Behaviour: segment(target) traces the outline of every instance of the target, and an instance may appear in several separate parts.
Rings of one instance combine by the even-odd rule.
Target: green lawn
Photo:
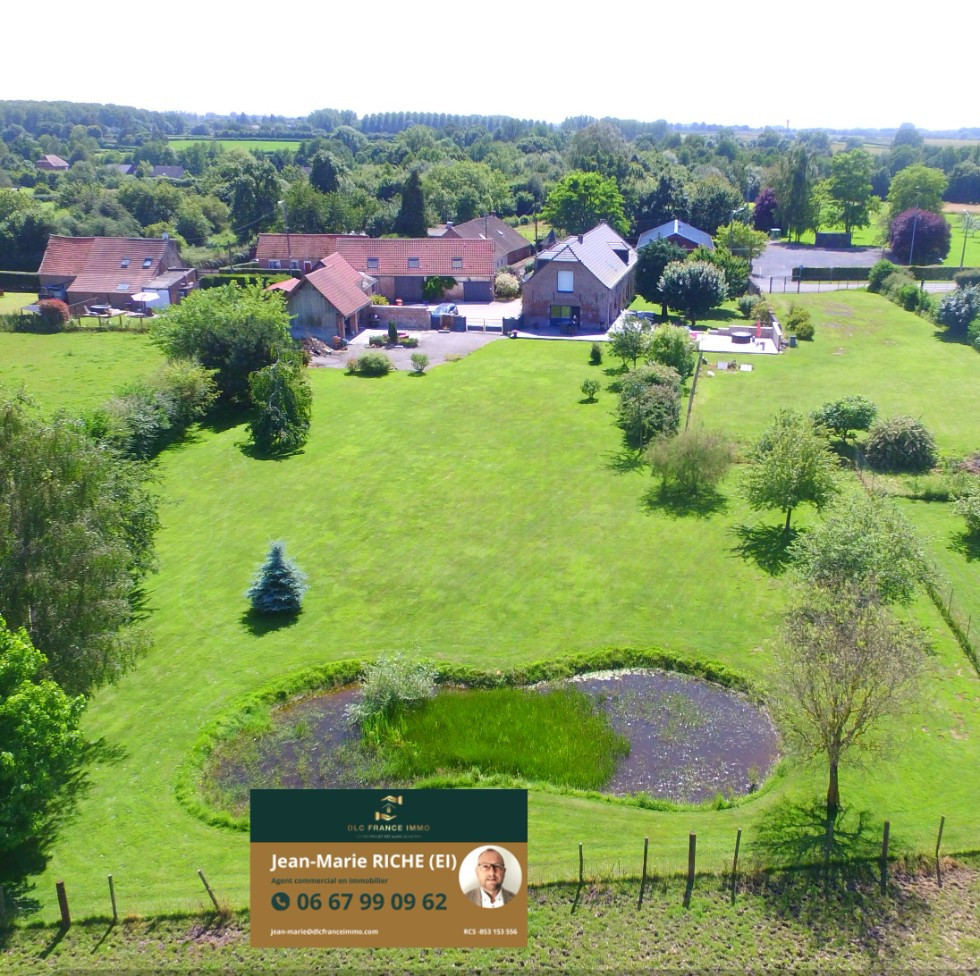
[[[879,231],[873,226],[853,229],[851,234],[852,246],[881,246],[877,239]],[[815,231],[808,231],[800,236],[800,243],[815,245]],[[841,225],[836,227],[820,227],[821,232],[828,233],[843,233],[845,228]],[[784,236],[784,240],[791,240],[792,238]]]
[[[248,457],[244,427],[204,431],[161,457],[160,573],[149,581],[148,606],[155,647],[137,670],[97,695],[86,714],[86,732],[106,745],[74,821],[66,827],[37,889],[45,919],[55,917],[54,880],[66,879],[76,916],[106,911],[105,875],[111,871],[131,910],[143,913],[192,908],[203,898],[195,870],[203,868],[223,899],[242,906],[248,891],[247,835],[204,826],[174,798],[174,779],[202,726],[242,696],[312,664],[406,649],[487,669],[611,645],[658,646],[723,662],[764,686],[785,597],[786,580],[763,569],[767,536],[752,529],[780,524],[779,514],[751,514],[736,493],[737,471],[725,486],[726,505],[700,519],[649,507],[643,500],[651,479],[630,465],[613,422],[614,396],[604,389],[596,404],[582,404],[579,387],[586,376],[613,377],[587,365],[588,345],[574,342],[500,342],[415,380],[402,373],[372,381],[325,370],[312,373],[315,404],[312,438],[303,454],[276,463]],[[812,296],[818,340],[782,357],[760,358],[756,372],[703,378],[694,414],[750,440],[782,404],[807,409],[843,393],[865,392],[887,411],[922,412],[946,452],[974,448],[975,352],[934,340],[930,326],[874,296],[853,293]],[[872,830],[891,819],[893,850],[928,849],[945,814],[947,849],[976,848],[980,835],[974,776],[980,756],[979,682],[931,604],[923,598],[911,610],[933,634],[935,652],[923,701],[914,715],[891,729],[892,749],[883,768],[846,766],[841,777],[844,802],[869,813]],[[632,872],[643,836],[650,836],[654,870],[679,870],[685,864],[688,831],[698,831],[699,866],[719,871],[729,857],[736,827],[743,827],[743,856],[768,861],[765,824],[786,802],[818,799],[824,786],[820,767],[790,768],[756,799],[734,809],[657,812],[571,794],[531,791],[531,879],[536,883],[575,875],[579,840],[596,872]],[[244,591],[273,538],[282,540],[311,579],[304,612],[294,626],[258,635],[243,623]],[[147,351],[142,336],[70,336],[75,342],[114,340]],[[55,402],[64,396],[53,375],[43,395]],[[923,379],[943,377],[941,397]],[[814,517],[801,510],[800,527]]]
[[[76,411],[95,407],[132,379],[152,373],[164,362],[162,355],[145,334],[99,333],[93,331],[40,335],[21,333],[0,333],[0,385],[15,389],[23,387],[49,411],[62,408]]]
[[[942,265],[949,267],[963,267],[973,268],[980,267],[980,213],[973,212],[973,229],[966,236],[966,245],[964,253],[964,238],[963,221],[960,210],[948,211],[943,214],[951,228],[951,243],[950,250]]]
[[[37,299],[37,293],[21,293],[8,291],[0,296],[0,314],[10,314],[18,312],[26,305],[34,303]]]

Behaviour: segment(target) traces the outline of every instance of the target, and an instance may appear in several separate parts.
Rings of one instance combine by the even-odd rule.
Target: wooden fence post
[[[216,910],[220,910],[218,902],[201,868],[197,872],[213,903]]]
[[[584,883],[584,864],[583,845],[580,841],[578,846],[579,852],[579,879],[573,904],[571,910],[573,914],[578,905]]]
[[[56,884],[56,888],[61,916],[61,923],[62,929],[67,929],[71,926],[71,921],[68,902],[64,882],[59,880]]]
[[[689,836],[688,867],[687,876],[687,882],[683,902],[685,908],[689,907],[694,884],[696,853],[696,833],[691,832]]]
[[[644,842],[641,882],[637,906],[638,910],[642,906],[647,870],[649,837],[645,837]]]
[[[742,833],[742,829],[738,827],[733,861],[732,878],[732,887],[731,900],[733,904],[735,900],[737,879],[737,872],[740,844]]]
[[[118,921],[118,917],[116,901],[114,890],[113,874],[112,876],[111,872],[108,876],[108,883],[113,915],[113,921],[114,923]]]
[[[886,820],[883,827],[883,834],[881,854],[881,873],[880,886],[882,894],[886,892],[888,876],[888,850],[890,827],[890,822]]]
[[[939,885],[942,885],[940,854],[940,848],[943,832],[945,819],[942,815],[939,827],[935,853],[937,873],[937,880]]]

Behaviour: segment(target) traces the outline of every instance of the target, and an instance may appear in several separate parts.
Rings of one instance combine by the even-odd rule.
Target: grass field
[[[965,237],[965,251],[964,247],[964,231],[962,213],[964,209],[972,210],[973,208],[959,206],[955,211],[947,210],[944,215],[951,228],[951,243],[950,250],[942,265],[949,267],[980,267],[980,213],[973,212],[973,228]]]
[[[215,142],[225,150],[232,149],[239,149],[246,152],[254,149],[259,151],[270,152],[278,150],[284,150],[297,151],[301,145],[299,140],[239,139],[218,139],[214,140],[204,137],[184,139],[170,139],[168,145],[175,150],[185,149],[194,144],[202,142],[206,143]]]
[[[130,380],[153,373],[165,360],[145,334],[99,333],[93,331],[42,335],[22,333],[0,333],[0,384],[10,389],[26,388],[48,412],[61,408],[77,411],[95,407]]]
[[[975,973],[980,947],[976,924],[980,887],[975,858],[966,866],[946,870],[941,888],[932,874],[893,872],[888,892],[882,895],[871,878],[857,878],[824,896],[819,878],[784,876],[741,880],[733,903],[723,877],[697,877],[688,908],[683,910],[684,880],[657,878],[647,883],[642,908],[637,908],[638,882],[587,883],[575,911],[576,885],[557,885],[529,891],[529,947],[518,949],[420,949],[398,950],[253,949],[248,945],[249,921],[247,912],[219,920],[212,916],[125,919],[113,927],[105,919],[77,925],[62,935],[55,927],[16,929],[9,938],[3,971],[10,976],[34,976],[39,972],[107,972],[295,974],[317,972],[380,974],[400,973],[443,974],[463,972],[768,973]]]
[[[147,913],[194,908],[204,895],[195,873],[199,866],[233,907],[246,903],[248,887],[247,836],[207,826],[186,812],[174,796],[174,780],[202,726],[238,699],[301,667],[403,649],[489,669],[611,645],[657,646],[722,662],[764,686],[786,593],[786,578],[770,556],[778,513],[752,514],[737,495],[738,471],[724,486],[724,505],[691,518],[646,502],[649,476],[634,467],[613,424],[614,396],[604,389],[595,404],[581,403],[581,380],[595,374],[607,386],[615,376],[587,365],[588,343],[500,342],[415,380],[402,373],[370,381],[323,369],[310,375],[315,395],[313,435],[304,453],[283,461],[259,461],[243,453],[244,427],[204,430],[160,459],[160,573],[149,581],[148,604],[155,647],[137,670],[95,696],[85,719],[86,732],[105,745],[73,823],[66,827],[36,891],[45,919],[55,918],[54,879],[67,880],[76,917],[105,912],[105,875],[111,871],[130,911]],[[756,371],[701,379],[694,416],[749,443],[781,405],[807,409],[846,393],[864,393],[883,411],[921,414],[947,454],[975,450],[976,352],[935,338],[931,326],[874,295],[850,292],[802,297],[814,311],[817,339],[781,357],[755,357]],[[891,819],[893,851],[931,848],[940,815],[946,815],[946,850],[980,847],[974,776],[980,756],[979,682],[931,603],[923,597],[910,611],[929,628],[934,644],[928,687],[917,712],[889,729],[887,765],[845,766],[841,789],[851,817],[866,810],[871,833]],[[699,865],[718,872],[730,856],[735,827],[744,828],[743,857],[765,863],[776,857],[765,840],[789,806],[821,797],[823,769],[789,766],[758,797],[732,809],[658,812],[570,793],[531,789],[531,880],[536,883],[571,877],[577,869],[577,841],[584,842],[590,865],[605,875],[635,872],[636,848],[650,835],[654,871],[677,871],[685,863],[688,831],[698,831]],[[270,541],[279,537],[311,579],[304,612],[294,626],[257,635],[243,621],[244,592]],[[124,367],[118,351],[132,351],[129,370],[150,364],[144,336],[2,336],[0,344],[92,342],[75,348],[113,363],[92,381],[113,387]],[[41,345],[14,368],[48,405],[71,405],[83,392],[65,393],[63,356],[47,372],[31,368]],[[976,561],[964,569],[964,584],[980,589]],[[815,516],[802,510],[793,522],[804,528]]]

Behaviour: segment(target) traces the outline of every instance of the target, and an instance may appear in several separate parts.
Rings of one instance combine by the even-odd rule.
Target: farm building
[[[681,220],[675,219],[642,233],[639,237],[637,243],[637,251],[653,241],[663,239],[675,244],[689,252],[702,245],[709,250],[714,250],[713,240],[709,234],[692,226]]]

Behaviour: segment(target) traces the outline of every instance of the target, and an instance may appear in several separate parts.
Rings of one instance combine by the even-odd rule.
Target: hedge
[[[37,293],[40,289],[39,275],[35,272],[17,271],[0,271],[0,291],[5,291],[29,293]]]
[[[244,286],[257,281],[264,284],[270,284],[290,279],[290,275],[284,273],[280,270],[257,269],[245,272],[229,273],[225,272],[200,275],[198,285],[203,289],[219,287],[233,282]]]
[[[793,267],[791,281],[866,281],[870,269],[863,267],[805,267]],[[942,266],[914,266],[907,269],[917,281],[952,281],[957,274],[965,272],[975,272],[977,269],[964,269]]]

